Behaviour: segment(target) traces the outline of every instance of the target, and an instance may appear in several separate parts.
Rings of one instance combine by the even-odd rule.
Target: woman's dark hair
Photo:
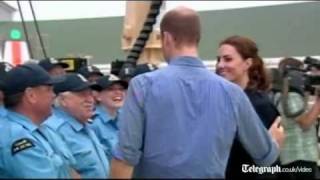
[[[252,60],[252,64],[248,71],[249,81],[249,82],[246,88],[251,89],[265,91],[270,89],[270,80],[268,77],[267,72],[265,68],[264,63],[262,59],[259,55],[258,52],[258,48],[255,42],[250,39],[246,37],[235,35],[237,36],[232,36],[227,38],[220,42],[219,46],[225,45],[225,44],[233,46],[241,56],[244,60],[251,58]]]

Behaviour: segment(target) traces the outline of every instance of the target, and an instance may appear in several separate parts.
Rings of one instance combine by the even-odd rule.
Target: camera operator
[[[311,107],[304,111],[300,113],[301,109],[308,105],[307,104],[308,97],[304,97],[304,93],[297,91],[290,90],[288,93],[286,89],[284,91],[275,93],[274,101],[278,109],[282,116],[283,124],[285,130],[287,134],[280,156],[281,163],[283,167],[291,168],[294,167],[306,168],[310,168],[313,170],[310,172],[306,172],[284,173],[283,175],[287,178],[291,179],[300,178],[314,178],[317,170],[318,152],[317,147],[316,124],[316,120],[320,113],[320,97],[318,96],[316,97],[315,102]],[[287,67],[303,70],[303,63],[297,59],[291,58],[285,58],[279,63],[279,68],[280,72],[285,72]],[[291,113],[291,115],[287,114],[286,111]],[[292,76],[291,79],[295,79]]]

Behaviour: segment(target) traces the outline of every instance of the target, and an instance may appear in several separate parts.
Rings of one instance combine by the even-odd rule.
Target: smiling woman
[[[218,51],[217,64],[217,73],[226,79],[238,85],[244,90],[265,127],[271,132],[274,128],[279,121],[275,121],[279,114],[276,108],[268,98],[267,91],[270,85],[267,76],[263,61],[259,54],[259,50],[255,42],[246,37],[240,36],[231,36],[220,42]],[[226,171],[226,179],[235,179],[240,177],[247,178],[256,178],[257,174],[253,174],[243,173],[242,168],[242,164],[254,165],[254,161],[236,137],[232,147]],[[271,133],[276,140],[278,138],[283,140],[284,137],[277,137]],[[262,177],[270,177],[265,175]]]
[[[239,36],[233,36],[223,40],[220,44],[219,53],[217,66],[217,70],[218,74],[222,75],[227,79],[239,85],[243,88],[260,90],[264,91],[268,89],[270,85],[266,72],[262,58],[258,55],[258,49],[256,43],[248,38]]]

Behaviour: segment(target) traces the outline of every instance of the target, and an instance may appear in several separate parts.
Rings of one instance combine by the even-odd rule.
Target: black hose
[[[29,38],[28,33],[24,19],[21,7],[19,0],[17,0],[17,1],[19,12],[21,19],[24,32],[26,39],[27,46],[30,54],[31,59],[33,59],[33,53],[31,47],[30,41]]]
[[[127,57],[127,62],[129,62],[133,64],[136,64],[148,40],[150,35],[153,30],[153,26],[156,22],[157,19],[156,19],[160,12],[160,8],[162,4],[162,0],[153,0],[151,4],[150,9],[143,26],[134,44]]]

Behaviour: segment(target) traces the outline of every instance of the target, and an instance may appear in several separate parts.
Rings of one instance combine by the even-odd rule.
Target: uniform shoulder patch
[[[25,150],[29,148],[34,147],[34,145],[31,139],[27,138],[24,138],[17,140],[13,143],[11,147],[11,151],[12,155],[14,155],[19,152]]]

